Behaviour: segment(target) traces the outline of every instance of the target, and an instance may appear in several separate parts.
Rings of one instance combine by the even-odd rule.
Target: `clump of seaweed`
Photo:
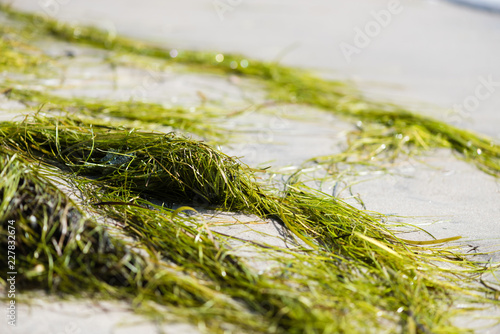
[[[126,286],[130,276],[123,272],[124,267],[116,266],[129,252],[123,244],[113,244],[104,227],[84,217],[81,211],[61,192],[53,185],[46,181],[24,161],[14,154],[8,155],[4,151],[0,157],[0,164],[2,168],[0,190],[2,200],[0,214],[2,220],[1,233],[1,246],[7,250],[7,233],[6,222],[14,219],[16,230],[16,257],[20,275],[16,282],[21,289],[45,288],[53,291],[70,292],[75,293],[75,284],[82,284],[87,286],[89,290],[102,288],[97,281],[90,279],[89,273],[94,273],[98,279],[113,285]],[[124,261],[132,267],[140,266],[137,258]],[[4,261],[5,252],[2,252],[2,261]]]
[[[124,187],[141,194],[159,197],[171,203],[190,202],[193,198],[208,205],[216,205],[228,210],[243,210],[259,211],[258,206],[253,208],[254,204],[259,202],[260,191],[255,191],[249,172],[244,170],[235,160],[201,142],[188,139],[173,133],[167,134],[115,129],[111,127],[87,127],[80,122],[69,119],[36,117],[23,123],[4,123],[1,127],[1,136],[21,149],[49,162],[62,164],[77,174],[95,178],[114,188]]]
[[[428,328],[422,332],[448,328],[447,316],[439,313],[440,320],[431,314],[459,296],[495,303],[494,299],[482,298],[477,293],[489,293],[489,289],[471,284],[464,289],[462,280],[469,282],[485,270],[447,247],[432,246],[455,239],[435,240],[422,243],[399,239],[376,217],[349,206],[336,198],[313,192],[299,185],[290,185],[282,197],[258,186],[252,170],[207,145],[170,134],[139,132],[110,127],[102,128],[63,119],[47,119],[39,116],[21,123],[2,123],[0,127],[2,142],[17,152],[71,172],[77,177],[86,177],[90,186],[82,188],[86,198],[97,204],[96,211],[106,217],[111,217],[123,224],[124,230],[157,257],[175,263],[209,281],[231,298],[243,302],[249,310],[266,317],[277,331],[308,331],[333,332],[352,327],[345,324],[347,319],[360,328],[360,314],[377,322],[370,312],[382,312],[384,319],[394,324],[401,320],[409,328]],[[208,236],[199,236],[199,231],[172,219],[178,211],[170,211],[170,216],[152,212],[143,198],[145,194],[179,203],[202,203],[225,210],[251,212],[263,217],[271,217],[279,220],[311,247],[306,253],[310,260],[306,261],[301,251],[290,253],[304,262],[291,260],[298,267],[290,279],[279,277],[269,280],[260,278],[244,267],[237,258],[230,257]],[[334,324],[327,323],[333,313],[344,320]],[[441,262],[461,269],[444,269],[436,266]],[[319,287],[310,288],[312,278],[321,283]],[[289,290],[301,286],[298,296]],[[414,302],[426,302],[428,307],[422,307]],[[375,293],[375,297],[367,299],[366,293]],[[359,288],[359,293],[354,297],[349,294]],[[425,291],[425,296],[411,300]],[[314,303],[316,297],[322,303]],[[349,301],[340,302],[343,297]]]
[[[355,235],[350,224],[354,221],[364,222],[358,231],[364,234],[374,233],[375,239],[392,236],[383,226],[367,215],[350,208],[336,199],[332,199],[335,215],[330,216],[325,212],[308,210],[309,205],[315,208],[328,203],[312,205],[306,202],[316,197],[311,197],[299,188],[288,186],[284,197],[279,198],[264,191],[255,181],[254,172],[234,159],[200,142],[176,135],[125,130],[108,127],[102,128],[85,125],[73,120],[54,118],[36,117],[21,123],[3,123],[0,127],[0,134],[6,143],[43,161],[61,166],[79,175],[93,178],[116,191],[126,189],[140,195],[160,198],[172,204],[192,203],[218,207],[223,210],[248,212],[262,217],[278,218],[302,240],[312,246],[313,244],[309,237],[320,240],[326,245],[339,246],[338,238],[346,233],[350,236]],[[344,232],[342,222],[349,222]],[[372,227],[368,233],[368,226]]]
[[[98,295],[102,298],[126,299],[140,304],[148,301],[170,306],[173,314],[185,316],[195,322],[200,321],[217,330],[224,321],[244,330],[264,330],[265,320],[241,310],[236,303],[230,301],[205,280],[184,275],[166,262],[159,263],[152,254],[148,257],[140,255],[125,242],[115,236],[103,225],[87,217],[46,175],[47,169],[42,175],[30,161],[11,151],[3,148],[0,155],[1,176],[0,189],[1,200],[0,207],[0,245],[7,250],[7,221],[14,221],[16,244],[16,285],[20,291],[38,289],[80,296]],[[169,236],[182,243],[188,233],[195,230],[169,214],[165,222],[171,228]],[[237,270],[241,270],[229,254],[221,253],[220,265],[236,266]],[[0,261],[6,262],[6,252],[1,252]],[[0,280],[5,283],[5,272],[1,272]],[[208,302],[212,307],[204,307]]]

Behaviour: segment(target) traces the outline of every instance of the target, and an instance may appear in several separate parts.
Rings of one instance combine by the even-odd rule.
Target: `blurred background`
[[[352,81],[368,95],[380,100],[397,102],[422,113],[427,113],[461,127],[468,128],[500,139],[500,20],[500,0],[458,0],[454,1],[422,0],[360,0],[352,1],[330,0],[189,0],[185,1],[163,0],[85,0],[12,0],[15,8],[37,12],[68,22],[95,25],[109,31],[141,39],[174,49],[187,49],[239,53],[254,58],[316,70],[320,76]]]

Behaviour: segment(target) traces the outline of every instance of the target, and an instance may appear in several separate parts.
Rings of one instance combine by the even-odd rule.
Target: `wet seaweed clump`
[[[123,240],[124,232],[110,231],[110,227],[87,217],[70,198],[59,189],[50,168],[33,167],[33,161],[19,156],[10,150],[3,148],[0,155],[1,176],[0,189],[1,200],[0,207],[0,245],[7,250],[10,220],[15,228],[16,278],[16,288],[25,293],[31,290],[43,290],[53,293],[84,297],[95,296],[102,299],[109,298],[143,302],[135,307],[154,319],[161,316],[155,305],[169,306],[172,314],[194,321],[203,321],[206,326],[216,328],[225,322],[239,323],[241,328],[251,328],[263,330],[262,320],[243,312],[220,293],[204,277],[197,278],[184,274],[169,262],[158,262],[157,251],[148,255],[147,250],[154,251],[152,247],[143,249],[147,255],[140,255],[131,243]],[[182,260],[169,256],[180,264],[189,259],[181,242],[195,229],[180,222],[180,227],[173,222],[170,213],[163,217],[163,222],[170,227],[169,239],[177,246],[173,252],[183,256]],[[130,220],[115,214],[122,209],[112,208],[110,217],[119,217],[121,222],[126,225],[125,231],[134,231],[136,239],[147,223],[131,215]],[[225,260],[218,260],[214,263],[228,263],[227,272],[242,270],[228,254]],[[140,216],[157,217],[158,213],[152,214],[151,209],[143,208]],[[0,261],[7,263],[6,252],[1,252]],[[4,270],[0,279],[4,285],[7,278]],[[201,309],[205,303],[210,303],[213,307]],[[206,265],[210,256],[207,248]]]
[[[251,172],[228,156],[199,141],[194,141],[173,133],[166,134],[102,127],[87,126],[78,120],[39,117],[23,123],[4,123],[0,128],[0,132],[6,142],[23,151],[30,152],[32,156],[49,162],[58,164],[80,175],[97,179],[101,183],[118,190],[122,188],[129,189],[137,193],[156,197],[172,203],[183,203],[195,201],[199,204],[212,205],[235,211],[257,211],[254,205],[262,195],[252,182]]]
[[[185,318],[216,326],[222,322],[248,330],[281,333],[360,331],[366,321],[379,329],[382,323],[376,314],[381,314],[393,329],[399,326],[413,330],[445,331],[450,329],[449,319],[453,313],[440,314],[458,299],[496,303],[491,289],[474,284],[474,278],[487,270],[449,248],[438,245],[453,238],[420,243],[398,238],[379,217],[356,209],[339,200],[311,190],[299,184],[290,184],[281,196],[260,186],[251,169],[205,144],[170,134],[143,132],[109,126],[95,126],[76,119],[35,116],[20,123],[0,123],[0,140],[10,153],[2,161],[4,175],[8,177],[3,192],[2,215],[8,218],[18,220],[25,236],[19,241],[24,250],[22,263],[28,286],[75,294],[75,281],[80,290],[117,298],[152,302],[172,307]],[[201,198],[204,204],[221,210],[253,213],[265,218],[274,218],[303,241],[303,246],[290,250],[270,248],[269,256],[280,263],[291,263],[283,271],[269,275],[258,275],[193,218],[178,215],[185,207],[174,210],[152,204],[145,197],[164,198],[179,204],[194,203]],[[99,217],[111,218],[116,222],[120,232],[135,240],[130,246],[107,233],[104,226],[87,219],[46,179],[32,172],[26,161],[35,161],[59,170],[57,174],[76,181],[84,202],[95,204],[88,207]],[[145,251],[149,257],[140,256],[131,250],[133,245]],[[439,264],[454,265],[458,270],[443,269]],[[16,163],[15,155],[27,159]],[[340,320],[332,323],[332,316]]]
[[[131,275],[124,270],[125,266],[115,264],[125,261],[129,266],[140,267],[144,265],[137,256],[126,259],[126,255],[131,253],[122,243],[112,242],[105,227],[85,217],[70,199],[54,186],[28,166],[28,161],[24,161],[14,154],[10,155],[2,152],[0,162],[2,179],[0,185],[0,196],[2,200],[0,207],[0,216],[2,223],[0,227],[0,245],[7,250],[7,222],[12,220],[16,229],[16,258],[19,274],[16,284],[21,290],[40,289],[78,294],[78,285],[87,286],[86,292],[102,290],[101,281],[113,286],[130,286]],[[5,252],[1,252],[1,260],[6,264]]]

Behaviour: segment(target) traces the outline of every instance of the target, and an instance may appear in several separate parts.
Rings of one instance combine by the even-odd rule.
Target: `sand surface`
[[[279,1],[275,0],[233,1],[238,4],[222,14],[215,9],[214,1],[206,0],[177,1],[173,0],[147,0],[141,1],[123,0],[97,1],[56,0],[50,1],[13,0],[17,8],[40,12],[68,22],[97,25],[107,30],[153,42],[175,49],[215,50],[221,52],[234,52],[265,60],[278,60],[284,64],[316,69],[323,75],[352,80],[368,92],[382,98],[410,104],[428,104],[434,107],[429,111],[458,125],[476,130],[500,139],[500,86],[494,87],[494,92],[471,111],[465,110],[463,114],[446,116],[455,104],[462,104],[467,97],[474,94],[480,79],[492,76],[494,82],[500,82],[500,64],[498,60],[500,40],[500,14],[476,10],[442,1],[400,0],[401,11],[386,20],[390,22],[369,40],[369,44],[347,60],[340,48],[342,42],[355,46],[356,28],[363,30],[375,20],[372,12],[387,10],[389,1],[376,0],[336,1],[325,0],[305,1]],[[52,6],[42,6],[45,2]],[[440,111],[433,106],[440,106]]]

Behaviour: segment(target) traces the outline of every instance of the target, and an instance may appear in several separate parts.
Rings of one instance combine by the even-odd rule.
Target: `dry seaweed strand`
[[[9,87],[5,94],[9,99],[18,101],[26,105],[34,107],[47,112],[63,112],[72,115],[87,116],[92,118],[95,125],[101,124],[105,125],[111,123],[102,120],[103,116],[111,117],[115,123],[130,127],[130,122],[135,122],[133,126],[163,125],[182,132],[186,132],[201,137],[219,141],[223,141],[223,135],[228,135],[215,124],[215,120],[224,116],[223,111],[205,107],[193,113],[182,107],[167,108],[159,104],[135,101],[121,101],[107,102],[89,99],[67,98],[48,94],[40,91],[28,89],[21,89]]]

